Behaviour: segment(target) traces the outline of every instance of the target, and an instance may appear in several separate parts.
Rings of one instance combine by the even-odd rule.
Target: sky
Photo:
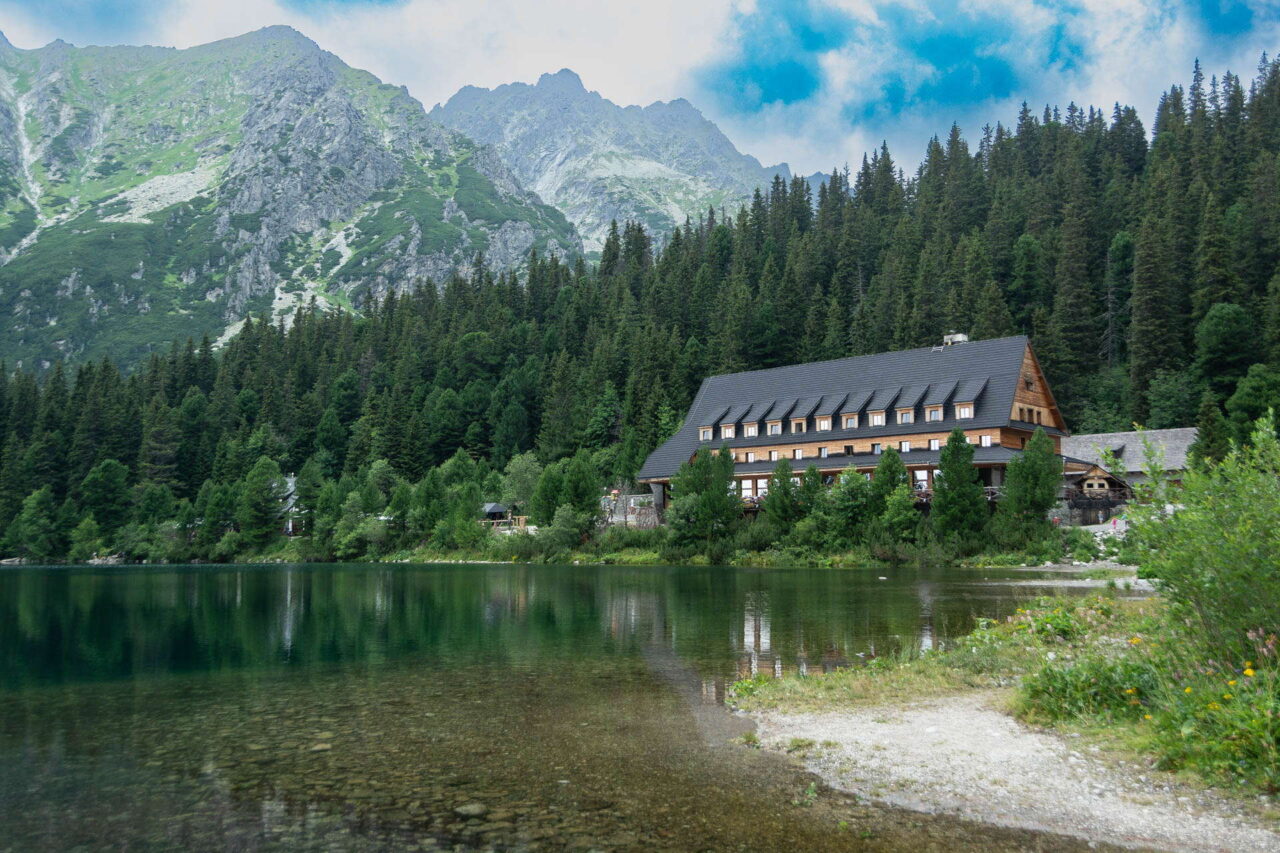
[[[491,87],[568,67],[578,72],[587,87],[622,105],[685,97],[718,124],[739,147],[767,164],[785,161],[801,174],[859,162],[864,153],[887,141],[898,163],[913,169],[930,135],[944,136],[954,122],[974,141],[985,124],[1012,123],[1024,99],[1037,111],[1049,104],[1135,105],[1148,126],[1158,97],[1170,84],[1187,82],[1197,57],[1208,76],[1230,70],[1249,79],[1261,54],[1280,51],[1280,0],[642,0],[39,0],[0,0],[0,29],[17,47],[34,48],[59,37],[74,44],[149,44],[188,47],[278,23],[293,26],[348,63],[408,89],[429,108],[466,84]]]

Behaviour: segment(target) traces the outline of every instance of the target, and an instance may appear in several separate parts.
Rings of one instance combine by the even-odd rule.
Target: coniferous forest
[[[560,504],[591,506],[602,485],[628,481],[650,450],[674,430],[700,381],[710,374],[935,344],[952,329],[977,338],[1029,333],[1073,432],[1200,425],[1215,443],[1240,435],[1270,406],[1280,406],[1280,63],[1264,58],[1252,82],[1230,74],[1206,80],[1197,66],[1190,84],[1166,91],[1149,128],[1132,107],[1023,110],[1012,128],[996,125],[971,142],[956,129],[930,142],[918,170],[907,171],[884,146],[854,168],[834,171],[815,192],[804,179],[776,180],[740,211],[712,210],[659,242],[637,224],[613,229],[597,264],[534,255],[522,272],[492,273],[479,257],[471,274],[407,289],[353,315],[300,309],[287,326],[251,320],[222,350],[188,340],[136,367],[103,362],[0,373],[0,527],[5,557],[83,558],[106,550],[151,559],[229,559],[262,553],[280,532],[286,475],[296,475],[289,506],[316,559],[348,558],[433,539],[442,547],[466,546],[481,500],[515,500],[547,524]]]

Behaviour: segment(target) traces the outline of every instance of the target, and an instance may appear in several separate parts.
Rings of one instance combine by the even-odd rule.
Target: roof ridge
[[[706,377],[705,382],[725,377],[763,374],[803,366],[812,366],[832,364],[870,358],[919,352],[934,352],[973,347],[1020,339],[1028,342],[1029,336],[1023,334],[967,342],[944,347],[932,346],[917,347],[903,350],[894,350],[806,362],[799,362],[767,368],[715,374]]]

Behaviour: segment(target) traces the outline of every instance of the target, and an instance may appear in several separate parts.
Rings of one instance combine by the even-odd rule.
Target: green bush
[[[1067,719],[1080,716],[1095,716],[1138,719],[1146,713],[1147,703],[1161,690],[1157,673],[1149,664],[1140,661],[1107,659],[1088,657],[1067,665],[1049,665],[1024,680],[1022,701],[1024,712],[1050,719]]]
[[[1242,661],[1256,654],[1249,633],[1280,634],[1280,441],[1276,438],[1274,422],[1269,416],[1259,421],[1249,446],[1237,446],[1217,465],[1210,464],[1187,471],[1179,491],[1169,491],[1157,480],[1140,506],[1131,509],[1133,531],[1146,546],[1140,560],[1143,573],[1158,578],[1159,588],[1169,602],[1172,626],[1180,643],[1193,647],[1203,661]]]

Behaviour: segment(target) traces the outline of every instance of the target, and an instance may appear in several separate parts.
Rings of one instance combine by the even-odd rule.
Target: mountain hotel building
[[[971,342],[961,335],[950,335],[942,346],[862,356],[710,377],[703,382],[679,431],[650,455],[638,473],[638,481],[650,484],[659,507],[666,504],[671,478],[699,449],[727,447],[735,456],[735,477],[744,500],[767,494],[768,480],[780,460],[786,458],[797,476],[814,464],[829,482],[849,467],[870,475],[885,447],[899,450],[922,500],[929,497],[942,449],[951,431],[959,427],[975,447],[974,461],[986,486],[1000,487],[1007,462],[1022,450],[1037,427],[1045,429],[1058,453],[1067,428],[1026,336]]]

